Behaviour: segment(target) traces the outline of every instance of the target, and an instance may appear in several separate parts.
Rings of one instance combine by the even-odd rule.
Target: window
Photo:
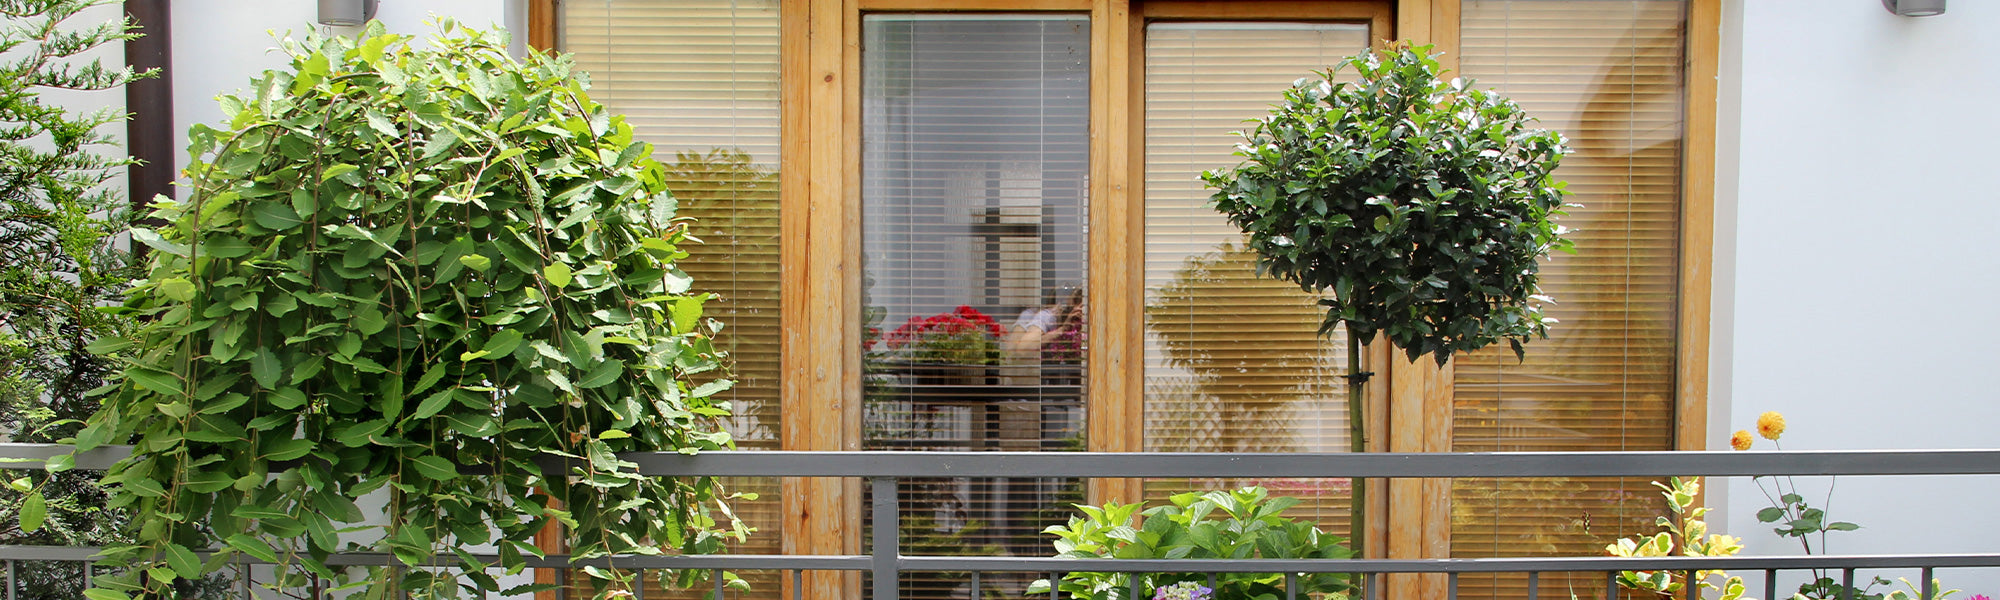
[[[1705,319],[1709,173],[1718,0],[565,0],[536,0],[542,25],[592,73],[596,96],[631,117],[668,163],[683,162],[685,212],[703,215],[710,255],[689,269],[706,288],[720,290],[738,361],[738,430],[750,446],[795,449],[1341,451],[1347,447],[1342,341],[1314,337],[1318,313],[1292,286],[1260,279],[1193,177],[1228,162],[1236,120],[1257,116],[1286,84],[1384,37],[1437,45],[1449,67],[1513,97],[1577,148],[1560,173],[1576,193],[1579,255],[1556,257],[1545,273],[1562,325],[1521,364],[1502,352],[1465,354],[1444,370],[1406,362],[1370,345],[1372,448],[1400,451],[1700,448],[1705,381]],[[1647,511],[1645,481],[1406,482],[1370,490],[1371,554],[1408,557],[1590,551]],[[925,492],[937,518],[930,539],[1029,554],[1045,541],[1010,529],[1033,522],[1032,507],[1076,490],[1072,482],[951,481]],[[861,489],[851,483],[787,481],[760,537],[796,552],[838,554],[859,548]],[[960,305],[1000,327],[992,348],[918,361],[900,326],[947,314],[978,323]],[[1348,493],[1339,482],[1261,482],[1310,499],[1323,528],[1342,531]],[[1179,489],[1250,482],[1090,481],[1089,501],[1134,501]],[[808,573],[807,597],[845,597],[855,578]],[[1521,586],[1467,578],[1464,593],[1502,596]],[[1068,318],[1076,344],[1049,343]],[[933,595],[969,596],[969,589],[940,584]]]

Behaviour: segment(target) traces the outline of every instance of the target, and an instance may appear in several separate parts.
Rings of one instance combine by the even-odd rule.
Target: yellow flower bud
[[[1750,432],[1746,430],[1738,430],[1730,437],[1730,446],[1735,450],[1742,451],[1750,449],[1754,440]]]

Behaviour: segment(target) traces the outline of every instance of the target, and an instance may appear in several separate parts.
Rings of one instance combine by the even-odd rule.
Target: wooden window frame
[[[1334,20],[1366,18],[1381,32],[1392,18],[1396,39],[1436,46],[1447,68],[1457,68],[1461,0],[1393,0],[1393,16],[1356,9],[1363,2],[1288,0],[781,0],[781,220],[782,340],[781,445],[788,450],[853,450],[859,448],[861,380],[859,80],[860,15],[865,12],[1077,12],[1091,15],[1088,288],[1090,322],[1087,441],[1090,451],[1143,450],[1143,250],[1143,122],[1143,25],[1150,19],[1295,19]],[[1721,0],[1690,0],[1686,36],[1678,291],[1674,447],[1681,450],[1707,449],[1717,93]],[[1452,366],[1422,360],[1411,363],[1380,340],[1365,351],[1383,385],[1370,386],[1371,451],[1442,452],[1451,450]],[[1404,479],[1389,483],[1390,494],[1371,494],[1369,547],[1396,557],[1445,557],[1449,551],[1449,481]],[[859,551],[859,483],[821,478],[787,478],[783,484],[786,553],[849,554]],[[528,0],[529,42],[538,51],[558,46],[558,0]],[[808,598],[845,598],[857,583],[835,574],[808,573]],[[1091,500],[1137,500],[1138,480],[1101,480],[1091,487]]]

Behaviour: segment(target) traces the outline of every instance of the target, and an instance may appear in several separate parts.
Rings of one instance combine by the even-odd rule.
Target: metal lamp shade
[[[372,18],[376,4],[375,0],[318,0],[318,23],[331,26],[358,26]]]
[[[1895,15],[1910,17],[1934,16],[1945,13],[1947,0],[1882,0],[1885,7]]]

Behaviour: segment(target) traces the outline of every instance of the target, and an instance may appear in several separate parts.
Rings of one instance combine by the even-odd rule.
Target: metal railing
[[[898,502],[904,480],[923,478],[1187,478],[1508,478],[1563,477],[2000,475],[2000,450],[1895,450],[1891,451],[1422,453],[1312,454],[928,452],[784,452],[635,453],[622,456],[649,476],[833,477],[868,480],[873,522],[899,525],[873,527],[867,555],[760,555],[622,556],[574,563],[559,555],[528,559],[529,568],[615,567],[632,570],[713,570],[717,599],[723,595],[722,570],[790,573],[795,599],[802,597],[801,574],[812,570],[870,573],[873,598],[899,598],[902,573],[970,572],[975,591],[981,573],[1048,574],[1052,583],[1066,573],[1088,572],[1208,574],[1212,585],[1218,573],[1284,573],[1288,598],[1300,598],[1297,584],[1300,574],[1343,573],[1364,577],[1364,598],[1377,599],[1384,574],[1441,574],[1447,578],[1447,597],[1455,599],[1461,574],[1525,573],[1531,599],[1543,573],[1604,573],[1607,599],[1619,594],[1613,580],[1620,571],[1763,571],[1765,599],[1775,598],[1778,571],[1837,570],[1850,594],[1857,569],[1918,569],[1923,598],[1931,598],[1934,568],[2000,567],[2000,553],[1617,558],[1611,557],[1424,559],[1067,559],[1036,557],[904,555],[899,545],[901,518]],[[0,546],[9,576],[8,600],[13,600],[16,561],[88,561],[97,549]],[[0,468],[40,468],[39,460],[69,451],[58,445],[0,444]],[[130,451],[116,446],[78,455],[77,468],[102,469]],[[352,553],[335,556],[335,565],[392,565],[385,554]],[[1698,586],[1686,586],[1687,597],[1696,598]],[[1133,598],[1142,595],[1135,576]]]

